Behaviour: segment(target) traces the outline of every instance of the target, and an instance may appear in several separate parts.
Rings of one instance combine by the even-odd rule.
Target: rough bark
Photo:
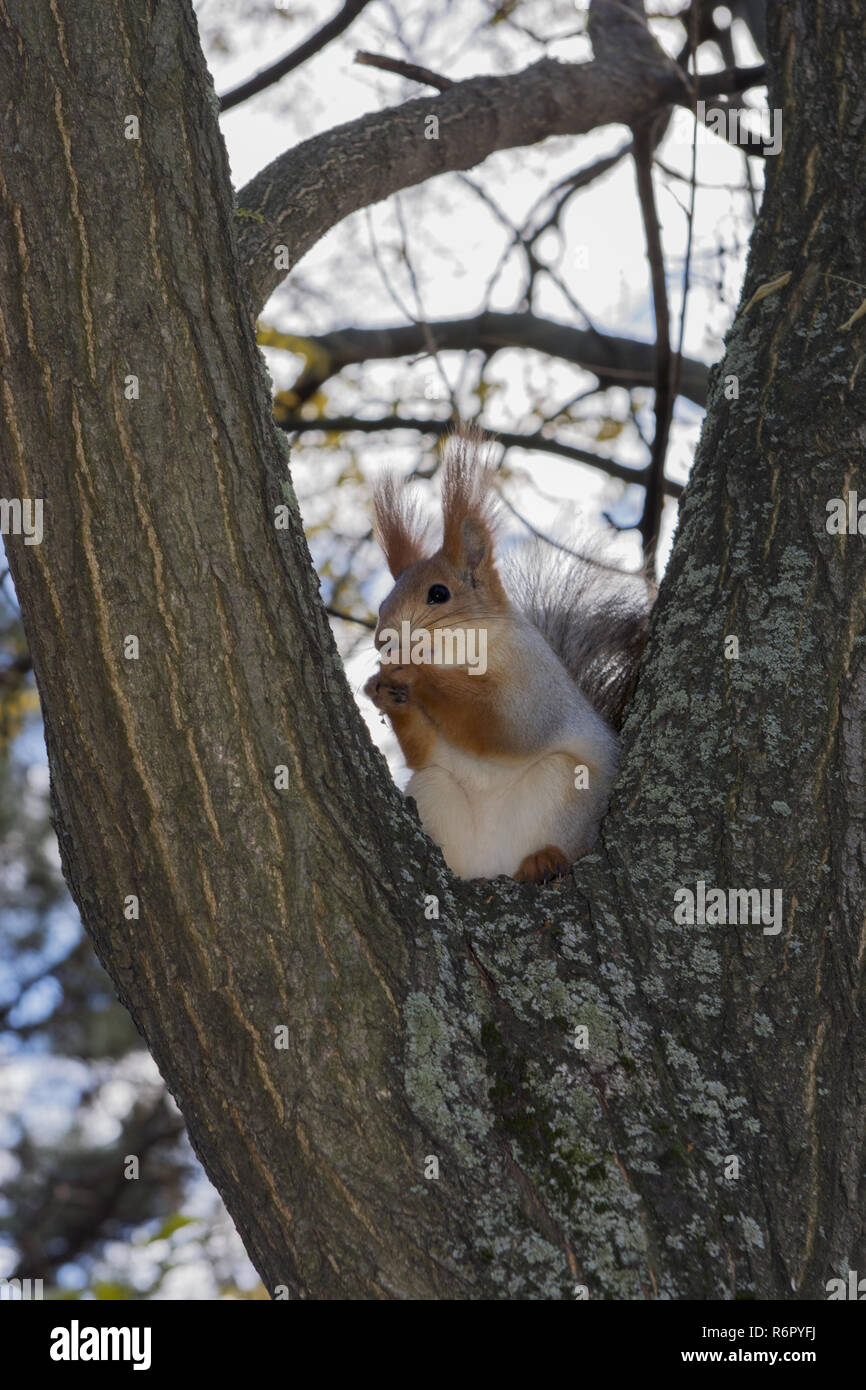
[[[864,540],[826,534],[825,502],[852,486],[865,435],[860,381],[866,317],[842,330],[859,301],[866,226],[863,211],[865,17],[846,0],[796,0],[774,12],[772,104],[785,107],[785,144],[771,175],[725,364],[712,384],[706,428],[625,738],[625,763],[598,852],[557,888],[455,882],[400,800],[364,730],[339,667],[321,606],[249,322],[215,106],[186,0],[118,9],[90,0],[0,4],[0,201],[0,491],[46,501],[43,544],[7,543],[42,698],[61,854],[86,927],[183,1110],[194,1145],[227,1204],[267,1287],[313,1298],[567,1298],[583,1282],[593,1297],[822,1297],[825,1279],[864,1262],[864,1215]],[[676,926],[672,894],[701,877],[711,885],[784,889],[784,931]],[[127,114],[141,115],[141,141],[123,139]],[[723,637],[739,636],[740,661],[724,660]],[[740,1157],[741,1178],[725,1179],[724,1156]],[[276,530],[273,509],[287,502],[291,526]],[[728,373],[739,375],[739,400],[724,399]],[[142,383],[138,401],[123,396],[129,372]],[[424,1180],[426,1155],[439,1158],[439,1180]],[[137,661],[123,654],[128,634],[140,639]],[[299,209],[310,192],[300,169]]]

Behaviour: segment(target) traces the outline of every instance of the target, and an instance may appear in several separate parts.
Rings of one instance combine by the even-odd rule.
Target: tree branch
[[[673,406],[670,322],[661,233],[655,199],[652,170],[654,144],[650,129],[635,131],[635,164],[638,190],[646,238],[656,325],[655,370],[655,426],[643,514],[640,525],[646,566],[652,569],[658,537],[664,496],[664,470]]]
[[[314,432],[337,434],[351,431],[374,433],[382,431],[407,430],[440,437],[453,428],[453,421],[393,416],[370,420],[356,417],[331,417],[307,418],[287,415],[281,419],[276,415],[277,424],[288,433],[304,434]],[[649,468],[633,468],[583,449],[546,437],[540,433],[522,434],[496,430],[492,436],[506,448],[519,448],[552,454],[574,462],[588,464],[621,481],[645,486],[649,476]],[[663,488],[669,496],[678,497],[683,489],[681,484],[665,479]]]
[[[310,351],[312,359],[291,389],[302,399],[346,366],[370,360],[382,360],[428,353],[432,350],[480,350],[490,354],[511,347],[528,348],[571,363],[597,376],[602,385],[651,386],[654,379],[654,345],[590,330],[583,330],[532,314],[486,311],[472,318],[430,321],[426,323],[372,328],[347,327],[302,339],[289,335],[281,345],[279,333],[269,334],[263,345]],[[682,361],[681,393],[701,408],[706,404],[708,367],[694,358]]]
[[[238,193],[238,247],[249,280],[253,314],[257,314],[287,272],[330,228],[351,214],[440,173],[473,168],[495,151],[534,144],[550,136],[583,134],[608,123],[642,124],[665,103],[692,105],[688,84],[680,68],[663,53],[635,12],[624,26],[622,5],[610,17],[601,13],[609,7],[601,4],[592,31],[598,57],[591,63],[570,66],[546,58],[522,72],[504,77],[481,77],[445,86],[437,98],[422,98],[360,118],[304,142],[276,158]],[[763,66],[708,75],[701,94],[741,90],[762,80]],[[399,71],[441,87],[449,81],[422,68],[411,72],[401,63]],[[396,71],[398,60],[375,61]]]
[[[220,97],[220,112],[225,112],[272,85],[320,51],[336,37],[347,29],[370,0],[346,0],[342,10],[306,40],[275,63]]]
[[[699,98],[727,94],[738,94],[753,87],[766,85],[768,75],[766,63],[750,67],[740,68],[736,67],[723,69],[716,72],[697,75],[694,80]]]
[[[361,626],[370,631],[375,631],[377,625],[375,620],[357,615],[351,614],[326,604],[325,610],[330,616],[345,622]]]
[[[355,63],[372,67],[410,79],[423,84],[432,86],[443,92],[454,85],[453,81],[426,68],[407,61],[359,50],[355,56]]]
[[[330,228],[360,209],[441,173],[472,168],[498,150],[528,146],[554,135],[578,135],[610,123],[638,124],[652,114],[684,80],[677,66],[658,49],[633,42],[629,25],[601,62],[572,65],[545,59],[519,73],[503,77],[479,77],[458,83],[436,97],[423,97],[361,118],[314,137],[277,157],[238,193],[238,248],[248,281],[252,312],[256,315],[285,275]]]
[[[753,133],[742,127],[743,108],[735,108],[726,100],[720,100],[716,108],[704,111],[703,115],[693,112],[711,132],[747,154],[764,159],[772,149],[772,145],[767,143],[760,134]],[[725,119],[720,128],[715,116],[716,111],[724,111]],[[733,118],[734,130],[728,128],[731,118]]]

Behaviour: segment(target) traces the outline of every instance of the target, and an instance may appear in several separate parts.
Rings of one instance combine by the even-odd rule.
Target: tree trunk
[[[0,487],[5,497],[45,499],[43,543],[6,538],[42,699],[60,846],[71,889],[96,947],[184,1113],[193,1143],[270,1291],[311,1298],[561,1298],[583,1284],[592,1298],[823,1298],[826,1279],[864,1264],[864,696],[864,539],[827,533],[826,502],[851,490],[865,432],[861,380],[866,316],[843,328],[861,301],[866,231],[863,184],[865,18],[845,0],[799,0],[777,7],[769,38],[776,69],[770,104],[784,108],[784,151],[774,162],[726,359],[711,383],[708,418],[625,737],[625,762],[598,851],[557,888],[454,881],[392,785],[351,699],[321,606],[251,324],[214,99],[187,0],[116,8],[94,0],[6,1],[0,9],[1,89],[16,96],[0,126]],[[783,927],[678,925],[674,894],[697,884],[783,892]]]

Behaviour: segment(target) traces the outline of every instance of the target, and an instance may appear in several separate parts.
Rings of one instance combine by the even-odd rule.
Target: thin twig
[[[453,81],[422,66],[403,60],[375,54],[360,50],[355,53],[355,62],[361,65],[369,66],[401,76],[425,85],[431,86],[441,91],[447,90],[454,85]]]
[[[359,625],[369,630],[375,630],[377,624],[374,620],[357,616],[343,611],[330,606],[326,605],[325,610],[329,615],[339,620]]]
[[[395,216],[401,235],[401,250],[415,301],[416,313],[410,316],[411,320],[423,333],[428,354],[433,362],[455,415],[459,413],[459,406],[456,391],[451,385],[443,365],[428,322],[428,316],[425,312],[418,280],[410,253],[408,234],[403,213],[403,205],[401,195],[395,197]],[[464,363],[469,356],[464,355]]]
[[[702,180],[698,183],[701,189],[727,191],[737,193],[748,193],[749,186],[746,182],[737,184],[725,182],[713,183]],[[665,174],[668,178],[691,184],[691,175],[682,173],[666,163],[657,156],[654,161],[656,169]],[[748,169],[748,151],[743,151]]]
[[[630,576],[633,572],[600,560],[594,557],[582,554],[538,529],[511,504],[500,489],[497,495],[505,507],[532,535],[546,544],[572,558],[612,573]]]

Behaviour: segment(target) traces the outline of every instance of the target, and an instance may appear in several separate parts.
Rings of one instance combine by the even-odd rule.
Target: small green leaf
[[[190,1224],[194,1224],[198,1219],[177,1213],[166,1218],[159,1230],[151,1239],[149,1243],[167,1239],[176,1231]]]

